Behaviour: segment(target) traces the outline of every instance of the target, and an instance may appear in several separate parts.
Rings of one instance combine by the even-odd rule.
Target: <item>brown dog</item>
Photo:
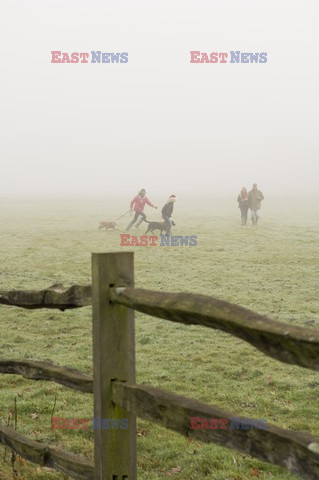
[[[117,223],[115,222],[111,222],[102,221],[99,225],[99,230],[103,229],[104,228],[106,230],[117,230],[116,227]]]

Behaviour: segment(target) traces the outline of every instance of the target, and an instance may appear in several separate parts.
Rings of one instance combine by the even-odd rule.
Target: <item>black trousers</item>
[[[129,224],[126,229],[127,232],[134,224],[137,220],[139,216],[143,216],[142,217],[144,221],[146,218],[146,214],[145,216],[144,212],[139,211],[135,211],[135,214],[133,219]]]
[[[249,206],[242,206],[241,208],[240,206],[242,221],[243,219],[245,223],[247,221],[248,207]]]

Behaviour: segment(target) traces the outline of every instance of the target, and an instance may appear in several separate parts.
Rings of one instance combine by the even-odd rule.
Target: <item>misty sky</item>
[[[178,194],[187,191],[216,194],[233,192],[256,181],[264,192],[316,193],[319,176],[318,157],[318,50],[318,1],[246,0],[156,0],[139,1],[129,0],[88,1],[78,0],[2,0],[0,20],[1,90],[0,196],[15,194],[83,195],[116,193],[132,195],[143,187],[150,193]],[[129,53],[129,62],[125,64],[50,64],[51,50],[90,52],[94,50]],[[225,52],[268,52],[268,64],[190,64],[190,50]]]

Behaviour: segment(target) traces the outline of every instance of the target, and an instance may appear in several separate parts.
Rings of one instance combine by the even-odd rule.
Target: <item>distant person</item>
[[[252,224],[256,226],[259,218],[258,210],[259,211],[261,207],[261,202],[264,198],[264,197],[261,191],[257,189],[257,184],[255,183],[254,182],[252,190],[249,192],[248,197],[248,205],[251,211],[251,216]]]
[[[243,226],[247,224],[247,215],[249,207],[248,204],[248,193],[245,187],[243,187],[240,192],[237,198],[238,205],[240,209],[241,213],[241,225]]]
[[[127,232],[134,224],[137,220],[139,221],[135,224],[137,229],[141,223],[146,219],[146,216],[143,211],[146,203],[147,204],[156,209],[157,209],[157,205],[156,207],[145,195],[146,193],[145,189],[141,189],[139,193],[133,198],[130,204],[130,210],[135,212],[134,218],[133,219],[129,224],[126,229]],[[141,218],[138,220],[139,215]]]
[[[176,195],[171,195],[163,207],[161,211],[162,218],[163,218],[166,223],[168,223],[170,228],[169,228],[170,230],[173,224],[172,216],[174,207],[174,204],[176,200]]]

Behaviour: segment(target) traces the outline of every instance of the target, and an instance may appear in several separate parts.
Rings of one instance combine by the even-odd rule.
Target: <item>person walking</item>
[[[145,189],[141,189],[139,193],[133,198],[130,204],[130,212],[134,211],[135,213],[133,219],[129,224],[126,229],[126,231],[130,231],[129,230],[134,224],[137,220],[136,227],[137,229],[139,226],[146,218],[144,211],[145,204],[146,204],[156,209],[157,209],[157,205],[156,207],[145,195],[146,193]],[[138,220],[139,215],[141,218]]]
[[[172,224],[173,226],[172,215],[174,207],[174,204],[176,200],[176,195],[171,195],[166,202],[161,211],[162,219],[163,217],[164,221],[168,223],[171,230]]]
[[[240,209],[241,213],[241,225],[243,226],[247,224],[247,215],[249,207],[248,206],[248,193],[245,187],[243,187],[240,192],[237,198],[238,205]]]
[[[260,218],[259,215],[258,211],[260,210],[261,206],[261,202],[264,198],[264,197],[261,191],[257,189],[257,184],[255,183],[254,182],[252,190],[249,192],[248,197],[248,205],[251,211],[251,217],[252,223],[253,225],[257,225],[258,219]]]

